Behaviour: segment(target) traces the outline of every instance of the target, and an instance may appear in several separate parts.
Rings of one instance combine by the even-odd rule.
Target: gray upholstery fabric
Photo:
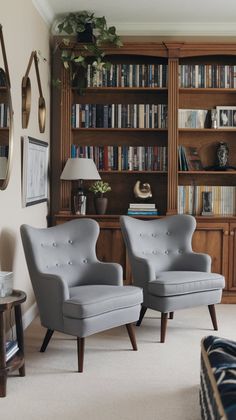
[[[54,227],[40,229],[25,225],[21,225],[21,235],[29,272],[38,306],[42,325],[47,328],[82,337],[111,327],[136,321],[139,315],[140,305],[142,301],[142,289],[123,286],[122,267],[115,263],[103,263],[97,260],[95,248],[99,232],[99,224],[95,221],[87,218],[74,220]],[[83,317],[89,317],[90,321],[84,324]]]
[[[177,309],[200,305],[208,305],[220,302],[222,291],[225,283],[223,275],[211,273],[211,259],[209,255],[193,252],[191,243],[193,233],[196,227],[196,222],[194,217],[189,215],[175,215],[160,219],[150,220],[141,220],[126,216],[121,216],[120,221],[122,231],[127,248],[131,265],[134,284],[143,288],[144,296],[144,306],[163,312],[171,312]]]
[[[218,274],[214,273],[201,272],[189,271],[167,271],[159,273],[156,277],[156,280],[150,281],[148,285],[148,289],[149,293],[158,296],[171,296],[180,295],[198,292],[202,292],[212,290],[222,289],[224,286],[224,280],[222,276]]]

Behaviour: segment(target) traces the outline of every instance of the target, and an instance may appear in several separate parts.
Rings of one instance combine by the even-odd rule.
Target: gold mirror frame
[[[22,80],[22,128],[27,128],[28,126],[29,119],[31,107],[31,84],[30,79],[28,76],[33,60],[34,62],[35,68],[38,87],[39,91],[38,110],[38,117],[39,129],[40,133],[44,133],[45,129],[46,117],[46,107],[45,100],[43,96],[40,78],[38,63],[38,59],[37,52],[33,51],[31,54],[29,62],[27,68],[26,72]]]
[[[4,103],[7,104],[9,112],[8,119],[8,126],[3,128],[3,130],[8,130],[8,152],[5,178],[0,179],[0,190],[5,190],[9,182],[12,163],[13,143],[13,112],[11,96],[11,89],[9,72],[4,40],[2,26],[0,23],[0,43],[2,51],[3,61],[4,67],[3,71],[4,71],[6,86],[6,98]],[[4,131],[3,132],[3,139],[4,137]]]

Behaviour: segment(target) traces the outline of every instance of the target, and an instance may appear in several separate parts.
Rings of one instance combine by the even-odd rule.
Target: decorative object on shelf
[[[217,115],[217,111],[216,109],[212,109],[211,112],[211,127],[215,129],[217,128],[218,120]]]
[[[147,200],[148,198],[152,197],[151,187],[149,183],[140,183],[142,182],[138,180],[135,184],[133,189],[135,197],[143,200]]]
[[[22,179],[23,183],[22,189],[23,193],[23,205],[28,206],[36,204],[47,201],[48,197],[48,143],[31,137],[25,136],[23,139],[23,175]]]
[[[101,215],[106,213],[108,202],[108,198],[103,196],[105,195],[104,194],[112,190],[109,184],[110,183],[108,183],[101,180],[100,181],[96,181],[92,186],[90,186],[89,190],[95,194],[94,199],[94,204],[96,213]]]
[[[226,142],[220,142],[218,145],[217,149],[217,153],[218,165],[220,169],[221,167],[223,171],[228,165],[229,149],[229,148]]]
[[[217,126],[218,128],[231,129],[235,129],[236,127],[236,106],[218,106],[216,107],[217,113]]]
[[[101,179],[93,159],[87,158],[69,158],[66,163],[64,168],[59,179],[63,180],[78,181],[78,186],[71,189],[71,209],[73,214],[84,215],[86,214],[86,195],[83,186],[83,180],[99,180]]]
[[[46,107],[45,100],[43,96],[40,78],[38,63],[38,56],[37,51],[32,51],[27,68],[26,72],[22,80],[22,128],[27,128],[28,126],[29,119],[31,107],[31,85],[30,78],[28,77],[31,66],[33,61],[34,61],[35,68],[38,87],[39,91],[38,108],[38,117],[39,129],[40,133],[44,133],[45,129],[46,113]]]
[[[106,45],[118,47],[123,46],[120,38],[116,33],[116,29],[114,26],[110,27],[107,26],[106,18],[104,16],[100,17],[96,17],[94,14],[87,11],[80,11],[78,12],[70,13],[61,18],[55,29],[60,33],[65,33],[69,35],[77,34],[77,40],[79,43],[79,54],[77,55],[68,48],[62,48],[61,58],[64,64],[65,68],[70,69],[72,74],[72,80],[76,80],[77,86],[81,88],[81,77],[85,76],[82,71],[77,81],[76,75],[77,73],[75,66],[81,69],[87,69],[88,64],[92,64],[92,71],[94,72],[103,68],[110,68],[110,62],[105,57],[105,53],[102,47]],[[63,46],[68,47],[70,43],[70,38],[63,38]]]
[[[201,215],[204,216],[209,216],[213,215],[212,197],[212,192],[210,191],[206,191],[202,192],[202,211]]]
[[[13,144],[13,113],[11,95],[11,88],[9,71],[6,52],[4,40],[3,33],[2,25],[0,23],[0,46],[2,54],[1,62],[3,67],[4,68],[0,68],[0,89],[1,87],[0,104],[0,160],[1,158],[0,167],[0,190],[4,190],[7,186],[9,181],[11,169],[12,160]]]

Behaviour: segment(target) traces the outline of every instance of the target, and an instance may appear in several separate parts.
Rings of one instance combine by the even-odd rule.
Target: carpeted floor
[[[25,332],[26,360],[26,377],[20,378],[15,374],[8,378],[7,389],[7,397],[0,400],[1,419],[14,420],[124,420],[200,420],[199,398],[200,341],[203,336],[211,334],[236,340],[235,318],[236,312],[236,305],[217,305],[219,331],[214,334],[207,308],[202,307],[176,312],[174,320],[168,320],[166,344],[159,344],[160,318],[158,312],[149,311],[144,319],[142,326],[136,329],[139,352],[132,352],[125,326],[86,338],[84,374],[77,373],[76,340],[71,337],[55,333],[46,352],[42,355],[39,351],[45,331],[40,325],[39,318],[35,320]]]

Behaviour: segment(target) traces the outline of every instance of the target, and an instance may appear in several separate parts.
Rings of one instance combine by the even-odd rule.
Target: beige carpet
[[[159,343],[160,316],[158,312],[148,311],[141,328],[135,328],[139,349],[138,353],[131,351],[128,336],[124,326],[87,338],[85,354],[84,374],[77,373],[76,340],[70,337],[55,333],[46,352],[42,354],[38,352],[45,331],[41,326],[37,318],[25,332],[26,358],[26,378],[20,378],[15,375],[8,378],[7,389],[7,397],[0,400],[0,418],[10,420],[39,420],[43,419],[72,420],[193,420],[201,419],[198,399],[200,355],[200,341],[203,336],[213,334],[207,307],[175,312],[175,319],[168,322],[167,341],[164,345]],[[236,305],[217,305],[219,329],[216,335],[236,340],[235,316],[236,312]]]

